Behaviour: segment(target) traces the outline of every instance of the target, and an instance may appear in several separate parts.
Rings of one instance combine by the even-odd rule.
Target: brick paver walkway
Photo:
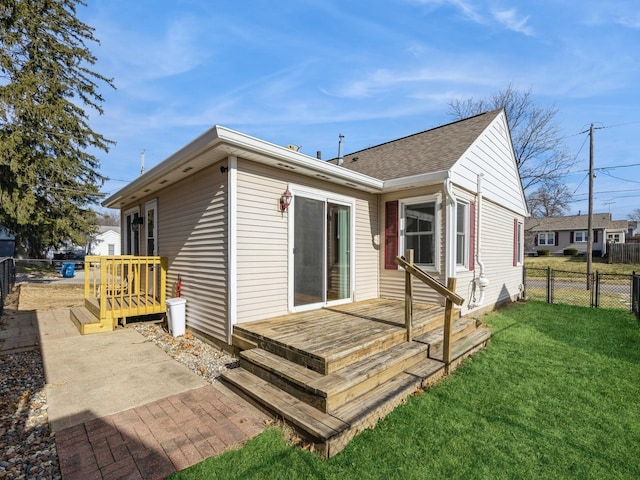
[[[91,421],[56,432],[56,444],[62,475],[65,480],[114,479],[120,478],[141,479],[162,479],[174,472],[184,469],[209,457],[218,455],[226,450],[236,447],[258,434],[264,429],[267,416],[219,383],[195,389],[119,413]]]

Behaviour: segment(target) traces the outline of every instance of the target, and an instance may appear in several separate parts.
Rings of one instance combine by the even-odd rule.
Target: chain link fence
[[[631,302],[632,306],[632,311],[640,321],[640,276],[634,272],[632,276],[632,298]]]
[[[561,303],[587,307],[623,309],[633,311],[640,319],[640,281],[635,273],[630,275],[618,274],[605,274],[597,272],[588,275],[584,272],[578,272],[559,270],[548,268],[524,267],[525,298],[540,300],[549,303]]]

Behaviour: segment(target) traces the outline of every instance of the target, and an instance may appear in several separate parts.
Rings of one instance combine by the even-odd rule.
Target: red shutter
[[[398,269],[398,267],[395,263],[395,259],[398,254],[398,201],[390,201],[385,204],[385,248],[384,252],[385,258],[385,269]]]
[[[518,218],[514,219],[513,236],[513,266],[517,266],[518,262]]]
[[[554,245],[557,246],[559,245],[559,232],[556,231],[555,234],[555,241]]]
[[[574,233],[572,230],[570,233],[570,243],[573,244],[574,242]]]
[[[596,244],[598,241],[598,232],[599,231],[595,230],[593,232],[593,240]]]
[[[475,270],[475,255],[476,233],[476,202],[470,202],[469,205],[469,252],[468,267],[470,271]]]

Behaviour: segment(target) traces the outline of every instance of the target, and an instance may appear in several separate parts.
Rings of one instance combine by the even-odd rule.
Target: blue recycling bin
[[[74,277],[75,267],[75,263],[71,262],[63,262],[61,268],[61,276],[64,278],[72,278]]]

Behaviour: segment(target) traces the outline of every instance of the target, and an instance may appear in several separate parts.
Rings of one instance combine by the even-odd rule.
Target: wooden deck
[[[165,300],[166,280],[166,257],[114,256],[93,256],[85,258],[85,306],[71,309],[71,318],[82,334],[111,331],[120,324],[125,325],[128,317],[136,317],[163,314],[166,310]]]
[[[240,351],[241,367],[223,374],[223,380],[243,395],[277,417],[285,420],[324,455],[328,457],[337,453],[356,435],[364,429],[370,428],[413,393],[430,385],[457,366],[462,359],[486,345],[490,335],[489,330],[471,319],[455,319],[453,330],[453,362],[447,366],[442,362],[444,308],[436,305],[413,304],[413,341],[407,342],[404,318],[404,301],[378,299],[282,316],[267,320],[234,326],[233,343]]]
[[[369,354],[384,350],[389,347],[402,342],[405,336],[404,321],[404,303],[394,300],[379,299],[370,301],[353,303],[277,317],[267,320],[238,325],[234,326],[234,336],[242,338],[262,348],[281,351],[287,359],[298,359],[308,367],[323,374],[329,374],[358,359]],[[437,322],[441,322],[443,311],[442,307],[436,305],[420,304],[414,306],[414,333],[418,335],[434,328]]]

